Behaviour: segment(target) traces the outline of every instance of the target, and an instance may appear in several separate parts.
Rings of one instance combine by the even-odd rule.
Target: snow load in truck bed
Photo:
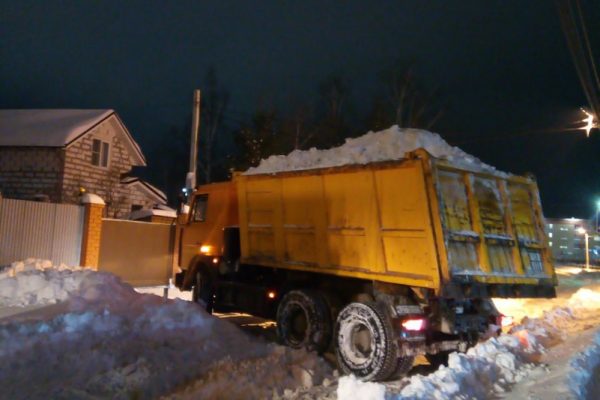
[[[360,164],[403,159],[406,153],[422,148],[436,158],[446,160],[457,167],[480,172],[485,172],[503,176],[507,175],[492,166],[485,164],[475,157],[468,154],[459,148],[449,145],[439,134],[417,129],[402,129],[395,125],[387,129],[376,132],[371,131],[357,138],[348,138],[344,144],[338,147],[324,150],[313,148],[305,151],[296,150],[287,155],[275,155],[261,161],[258,166],[248,169],[245,175],[272,173],[287,171],[304,170],[356,164]]]

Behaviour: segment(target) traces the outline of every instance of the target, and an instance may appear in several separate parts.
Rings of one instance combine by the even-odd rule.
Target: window
[[[553,242],[550,241],[549,244],[550,248],[551,246],[552,248]]]
[[[131,206],[131,210],[132,212],[135,211],[141,210],[143,209],[143,205],[136,204],[132,204]]]
[[[195,222],[204,222],[206,218],[206,214],[208,198],[208,195],[201,195],[196,197],[193,208],[192,221]]]
[[[548,225],[549,229],[553,229],[553,224],[550,224]]]
[[[106,167],[108,166],[109,152],[109,144],[98,139],[93,139],[92,150],[92,164],[96,166]]]
[[[551,238],[553,237],[553,233],[551,232],[547,235]]]

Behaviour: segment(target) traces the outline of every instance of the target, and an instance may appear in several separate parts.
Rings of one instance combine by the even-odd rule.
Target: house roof
[[[173,209],[166,210],[162,209],[158,209],[154,208],[155,209],[143,209],[134,211],[130,213],[129,218],[133,220],[136,220],[153,216],[158,216],[170,218],[177,218],[177,212]]]
[[[163,192],[149,183],[144,181],[137,177],[126,177],[121,180],[121,184],[134,187],[147,195],[155,200],[157,204],[161,205],[165,205],[167,201],[167,197],[164,192]]]
[[[29,147],[66,147],[99,124],[114,116],[122,129],[126,146],[130,151],[136,165],[146,166],[145,159],[139,146],[132,137],[114,110],[110,109],[26,109],[14,110],[0,110],[0,146]]]

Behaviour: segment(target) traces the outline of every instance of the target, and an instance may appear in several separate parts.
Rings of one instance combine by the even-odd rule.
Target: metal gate
[[[107,219],[103,219],[98,270],[112,273],[134,286],[145,286],[166,285],[172,275],[173,248],[175,231],[174,226],[170,224]]]
[[[80,257],[84,215],[84,206],[48,203],[0,198],[0,265],[4,265],[31,257],[50,260],[55,264],[79,265]]]

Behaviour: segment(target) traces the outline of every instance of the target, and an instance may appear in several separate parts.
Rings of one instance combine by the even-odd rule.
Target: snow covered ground
[[[54,398],[85,399],[100,398],[243,399],[247,398],[406,399],[463,399],[530,398],[534,399],[597,398],[600,354],[600,272],[583,272],[579,269],[561,269],[559,298],[547,300],[497,300],[500,310],[521,320],[509,333],[480,344],[466,353],[451,355],[449,365],[422,375],[418,373],[398,381],[385,383],[363,383],[351,376],[339,377],[325,360],[309,353],[288,349],[247,334],[227,321],[244,316],[226,315],[216,319],[191,302],[137,292],[114,276],[77,267],[55,266],[41,260],[26,260],[0,272],[0,398],[15,399]],[[161,288],[141,290],[162,295]],[[171,297],[182,295],[171,289]]]

